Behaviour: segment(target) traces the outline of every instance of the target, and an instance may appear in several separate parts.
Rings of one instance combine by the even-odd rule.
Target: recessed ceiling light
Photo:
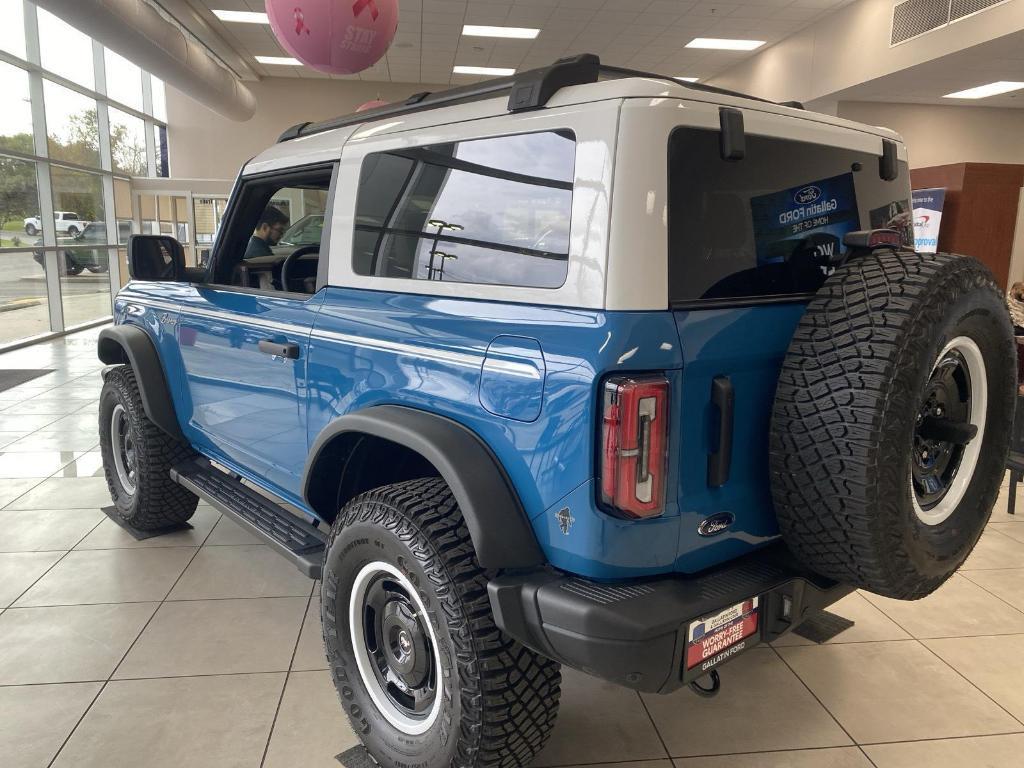
[[[707,38],[695,38],[684,47],[693,48],[746,51],[753,50],[765,44],[765,41],[757,40],[731,39]]]
[[[1024,82],[1004,81],[999,81],[988,84],[945,95],[943,98],[979,99],[1014,91],[1024,89]]]
[[[698,82],[700,78],[694,77],[687,77],[679,76],[674,78],[674,79],[692,83]]]
[[[272,56],[262,56],[258,55],[254,57],[259,63],[271,65],[296,66],[300,66],[303,64],[298,60],[292,57]]]
[[[240,11],[213,9],[212,13],[222,21],[231,22],[261,24],[269,24],[269,19],[267,14],[263,12]]]
[[[513,68],[505,68],[457,65],[453,67],[453,73],[457,74],[503,76],[513,75],[517,71]]]
[[[471,25],[464,25],[462,35],[472,36],[527,39],[535,39],[541,30],[535,28],[508,27],[500,26]]]

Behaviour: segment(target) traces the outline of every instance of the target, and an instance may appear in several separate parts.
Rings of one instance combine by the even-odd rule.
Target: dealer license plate
[[[686,653],[686,671],[698,669],[702,672],[707,671],[744,650],[748,646],[747,639],[758,632],[759,598],[753,597],[717,613],[692,622],[688,629],[688,639]]]

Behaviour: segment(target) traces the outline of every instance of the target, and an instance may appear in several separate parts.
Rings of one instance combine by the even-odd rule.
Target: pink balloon
[[[361,112],[387,105],[389,103],[381,99],[376,99],[364,103],[358,106],[355,111],[357,112]]]
[[[266,0],[266,10],[276,38],[286,50],[306,65],[323,72],[334,74],[353,74],[369,68],[384,56],[394,37],[398,22],[398,0]]]

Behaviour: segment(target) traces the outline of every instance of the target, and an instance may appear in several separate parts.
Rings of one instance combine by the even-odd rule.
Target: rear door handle
[[[707,482],[710,487],[720,487],[728,481],[730,475],[734,416],[734,389],[730,378],[726,376],[715,376],[711,383],[711,402],[717,412],[718,419],[717,442],[715,449],[709,454],[708,463]]]
[[[270,339],[263,339],[258,342],[258,347],[261,352],[270,355],[290,359],[298,359],[299,355],[299,345],[292,343],[282,343],[276,342]]]

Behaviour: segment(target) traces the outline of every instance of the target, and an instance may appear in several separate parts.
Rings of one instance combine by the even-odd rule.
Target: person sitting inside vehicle
[[[272,247],[278,244],[289,225],[289,218],[275,206],[267,206],[260,218],[243,255],[243,259],[273,255]]]

